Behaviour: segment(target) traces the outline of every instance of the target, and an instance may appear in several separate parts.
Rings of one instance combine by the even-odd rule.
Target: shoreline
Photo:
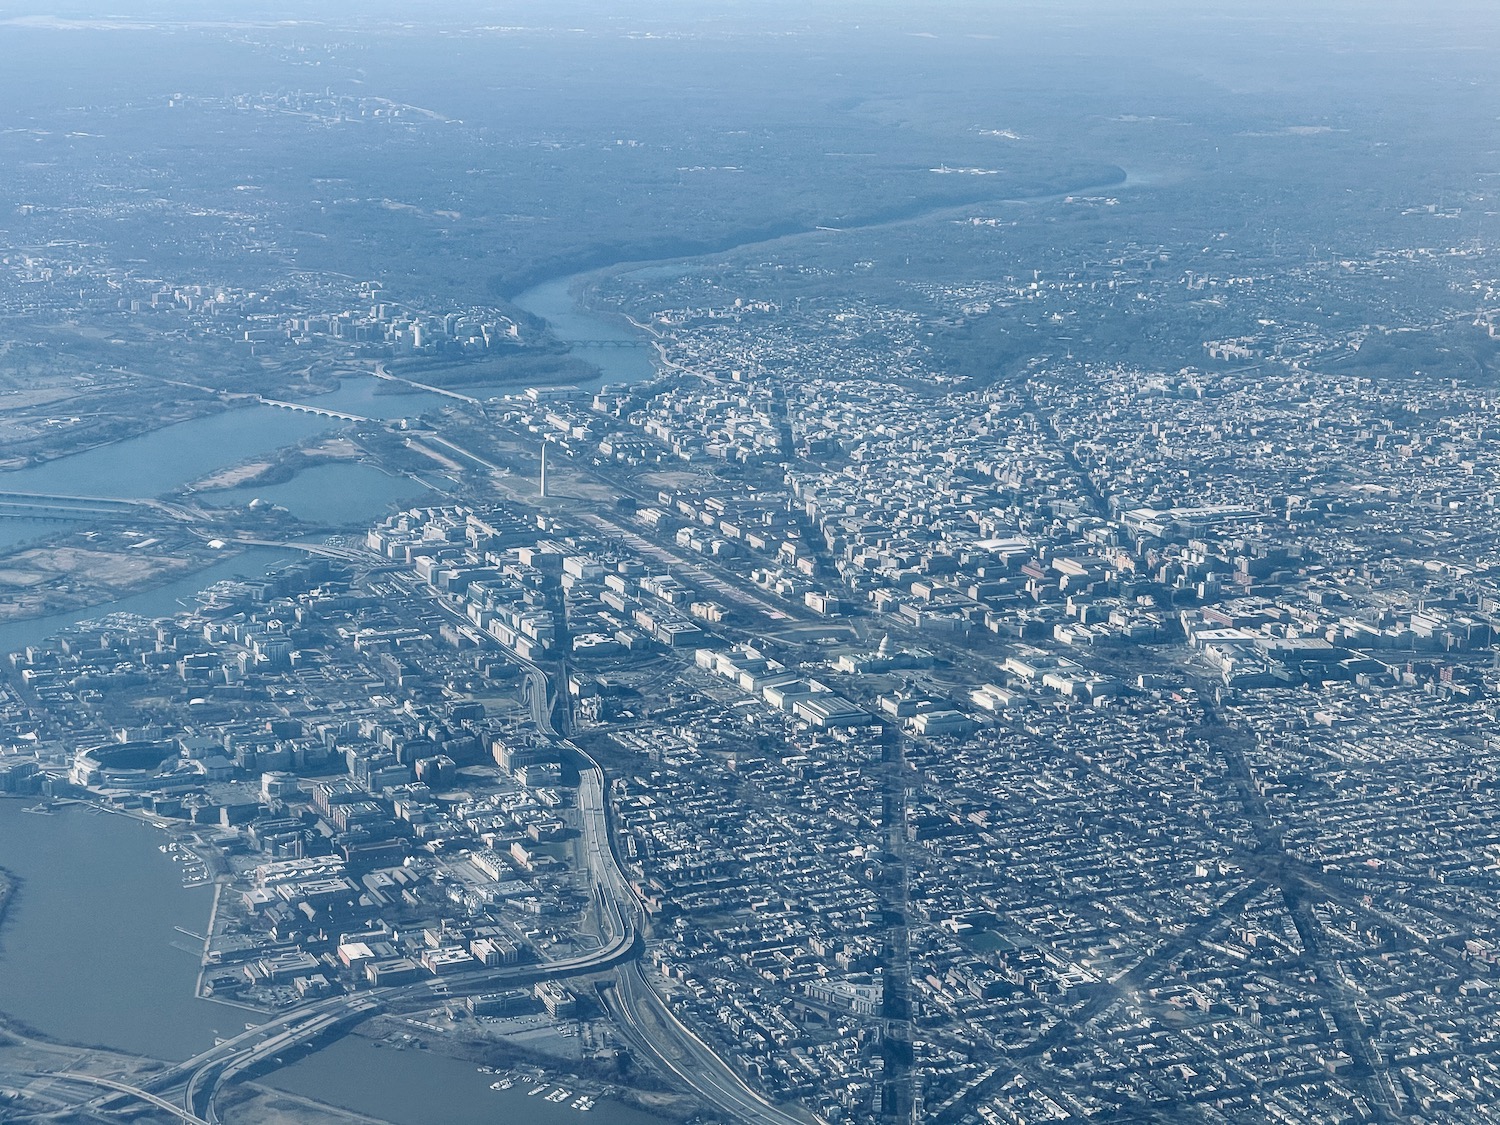
[[[164,1060],[116,1047],[72,1041],[35,1028],[4,1009],[0,1009],[0,1035],[8,1034],[60,1049],[80,1049],[98,1051],[162,1066],[170,1066],[174,1060]],[[51,799],[34,794],[0,793],[0,800],[14,801],[22,805],[22,812],[32,812],[27,801],[62,807],[74,806],[88,809],[91,815],[110,815],[133,821],[174,838],[178,826],[135,810],[112,807],[106,803],[75,798]],[[8,868],[0,866],[0,955],[3,955],[6,928],[10,919],[10,912],[24,883],[23,879]],[[194,999],[205,1002],[215,1002],[213,998],[200,996],[201,975],[207,963],[200,954],[199,970],[191,994]],[[216,880],[214,896],[208,916],[210,923],[215,919],[224,883]],[[231,1004],[236,1008],[265,1016],[264,1010],[241,1004]],[[51,816],[50,807],[45,812]]]
[[[104,601],[82,601],[73,605],[49,606],[43,612],[0,617],[0,627],[23,626],[30,622],[37,622],[66,615],[79,614],[73,621],[59,626],[56,632],[60,633],[79,623],[90,619],[88,611],[98,608],[102,615],[121,611],[111,610],[104,611],[104,607],[125,599],[150,593],[189,579],[215,566],[243,555],[246,551],[240,550],[232,554],[222,551],[211,551],[202,558],[201,565],[193,565],[161,575],[161,581],[151,581],[110,590]],[[170,616],[181,610],[175,610],[170,614],[158,614],[153,616]],[[225,540],[226,545],[233,545],[234,540]],[[287,551],[296,551],[296,547],[288,547]]]
[[[761,227],[728,232],[724,239],[685,240],[673,245],[606,246],[587,248],[551,262],[547,269],[562,265],[564,273],[543,272],[542,265],[521,270],[513,275],[492,275],[485,284],[489,292],[531,316],[516,300],[530,290],[566,278],[582,277],[609,272],[618,266],[638,267],[726,254],[751,247],[815,233],[819,227],[793,220],[771,221]],[[1079,176],[1112,169],[1114,177],[1101,181],[1032,184],[1034,192],[1024,193],[1024,183],[1011,185],[1010,194],[974,193],[975,198],[964,200],[918,200],[915,204],[897,205],[854,218],[839,229],[849,231],[865,230],[928,217],[948,211],[1003,203],[1030,203],[1091,191],[1122,187],[1130,181],[1129,169],[1103,160]],[[611,261],[603,260],[608,254],[641,250],[641,255]],[[652,253],[661,248],[668,253]]]
[[[12,1042],[0,1046],[23,1045],[62,1052],[73,1053],[81,1050],[108,1055],[116,1059],[127,1060],[142,1067],[164,1067],[170,1064],[160,1059],[112,1046],[63,1039],[33,1026],[10,1012],[0,1009],[0,1040],[8,1039]],[[25,881],[9,868],[0,866],[0,956],[3,956],[5,937],[15,905]],[[22,811],[31,811],[24,803],[29,801],[44,802],[49,800],[36,794],[0,793],[0,800],[14,801],[23,805]],[[110,811],[86,802],[67,800],[67,804],[89,805],[97,811]]]
[[[536,319],[546,321],[545,317],[533,313],[516,303],[533,291],[547,285],[565,282],[571,296],[575,285],[641,269],[693,262],[784,243],[825,232],[824,227],[799,227],[706,249],[688,249],[685,253],[653,257],[633,258],[584,265],[564,273],[541,277],[505,299]],[[1049,188],[1030,195],[1009,195],[986,197],[966,202],[946,202],[901,213],[878,216],[838,227],[838,233],[861,233],[915,223],[969,211],[979,206],[1034,205],[1063,199],[1081,193],[1131,187],[1129,170],[1114,165],[1119,175],[1109,181],[1088,183],[1062,190]],[[629,320],[628,314],[593,306],[579,300],[578,305],[594,316],[619,315]],[[567,345],[565,337],[556,338]]]
[[[0,866],[0,948],[3,948],[3,933],[8,917],[8,913],[14,899],[20,887],[20,878],[6,868]]]
[[[518,1087],[524,1083],[547,1088],[564,1088],[570,1091],[569,1102],[583,1093],[599,1101],[607,1101],[653,1118],[660,1125],[675,1125],[692,1120],[704,1111],[700,1100],[673,1090],[634,1085],[629,1079],[587,1073],[578,1060],[545,1054],[499,1038],[485,1043],[448,1039],[441,1036],[423,1040],[421,1047],[404,1046],[391,1041],[392,1029],[380,1026],[381,1015],[350,1029],[344,1040],[361,1040],[371,1049],[414,1052],[474,1066],[478,1073],[501,1080],[510,1076]],[[291,1096],[309,1098],[307,1094],[277,1083],[276,1075],[285,1068],[276,1068],[260,1076],[254,1083]],[[336,1098],[313,1098],[315,1102],[368,1118],[367,1112]],[[592,1119],[580,1116],[580,1124]],[[314,1045],[310,1054],[322,1048]]]
[[[176,425],[194,421],[220,413],[233,406],[217,400],[209,409],[166,419],[157,424],[123,434],[104,440],[89,441],[58,451],[48,449],[12,457],[0,463],[0,488],[4,488],[5,474],[33,469],[70,457],[86,453],[152,434]]]
[[[71,613],[95,605],[103,605],[162,587],[214,564],[217,560],[210,554],[203,556],[202,565],[194,566],[194,555],[184,552],[185,565],[172,565],[159,567],[141,581],[127,581],[117,585],[99,584],[91,591],[86,588],[77,591],[83,598],[74,604],[12,602],[8,607],[21,611],[13,613],[0,612],[0,627]],[[3,557],[7,561],[21,558],[29,552],[44,552],[49,558],[72,557],[88,553],[88,548],[81,548],[69,543],[34,543]],[[70,571],[55,571],[24,589],[29,590],[54,590],[59,581],[71,578]],[[94,558],[129,559],[123,550],[104,554],[94,552]],[[91,573],[86,566],[75,572],[80,575]],[[102,600],[93,600],[95,594],[104,594]],[[73,579],[81,586],[82,579]]]

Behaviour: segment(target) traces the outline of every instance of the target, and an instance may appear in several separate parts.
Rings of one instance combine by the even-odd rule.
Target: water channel
[[[191,608],[194,595],[212,584],[227,579],[257,577],[276,565],[304,557],[303,552],[287,549],[253,547],[229,553],[221,561],[158,586],[103,603],[50,615],[0,624],[0,654],[8,653],[42,641],[81,621],[97,619],[116,612],[136,614],[148,618],[170,616]]]
[[[8,517],[0,520],[0,551],[8,551],[14,548],[25,546],[57,534],[61,530],[76,525],[77,520],[55,518]]]

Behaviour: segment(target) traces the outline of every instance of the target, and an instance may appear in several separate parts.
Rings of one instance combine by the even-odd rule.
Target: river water
[[[178,926],[201,935],[211,906],[211,888],[184,889],[179,866],[158,849],[167,837],[142,822],[80,806],[64,806],[49,814],[28,813],[22,799],[0,799],[0,863],[23,880],[0,928],[0,1009],[47,1035],[74,1042],[101,1045],[171,1060],[183,1059],[211,1046],[216,1028],[229,1032],[243,1026],[244,1011],[194,998],[201,943],[173,929]]]
[[[662,1125],[661,1119],[611,1100],[602,1098],[592,1111],[584,1112],[570,1108],[578,1092],[561,1079],[549,1084],[549,1091],[557,1090],[559,1081],[572,1095],[563,1104],[546,1102],[546,1092],[530,1095],[530,1082],[519,1082],[507,1090],[490,1090],[496,1076],[478,1072],[476,1066],[427,1050],[398,1050],[358,1037],[348,1037],[331,1044],[266,1077],[269,1084],[373,1116],[397,1125],[431,1125],[439,1108],[442,1125]]]
[[[0,550],[8,551],[52,536],[67,527],[75,525],[77,521],[57,519],[13,518],[0,519]]]
[[[428,492],[424,485],[405,477],[393,476],[372,465],[355,462],[331,462],[316,465],[300,472],[287,481],[269,485],[251,485],[230,489],[199,493],[195,498],[202,503],[218,507],[240,507],[258,499],[283,507],[300,520],[328,528],[362,530],[392,506],[414,502]]]
[[[578,275],[542,283],[518,295],[512,303],[523,310],[546,321],[554,336],[571,346],[572,354],[598,367],[603,375],[600,380],[585,385],[587,389],[596,389],[602,383],[632,383],[648,380],[656,376],[655,350],[651,348],[645,334],[620,320],[597,315],[578,305],[572,294],[583,282]]]
[[[143,435],[0,475],[0,490],[120,498],[148,498],[163,495],[209,473],[253,457],[263,455],[342,425],[334,420],[266,406],[247,406],[171,425]]]

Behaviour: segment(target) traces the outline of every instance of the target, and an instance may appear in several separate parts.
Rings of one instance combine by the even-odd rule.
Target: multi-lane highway
[[[681,1085],[736,1122],[746,1125],[806,1125],[812,1118],[774,1105],[750,1088],[707,1044],[678,1019],[647,979],[638,960],[617,969],[613,986],[600,990],[602,998],[627,1042],[638,1052],[676,1079]]]
[[[778,1108],[753,1090],[699,1037],[677,1018],[646,978],[638,957],[633,957],[617,966],[613,985],[600,993],[623,1036],[643,1057],[732,1120],[747,1125],[805,1125],[810,1118]],[[628,934],[633,946],[644,925],[640,904],[618,860],[610,831],[605,771],[595,758],[567,739],[564,744],[583,763],[579,771],[578,804],[586,862],[600,908],[601,926],[618,942]],[[539,729],[553,732],[550,685],[544,671],[527,661],[528,693]]]
[[[201,1105],[203,1118],[212,1124],[217,1122],[216,1097],[222,1085],[255,1066],[333,1030],[338,1025],[362,1020],[382,1007],[380,1001],[372,996],[343,997],[313,1014],[304,1009],[297,1014],[308,1018],[287,1021],[279,1025],[263,1025],[245,1033],[234,1050],[209,1059],[193,1071],[184,1088],[181,1104],[188,1113],[197,1114]]]
[[[81,1072],[59,1071],[46,1073],[32,1073],[27,1077],[105,1088],[144,1102],[173,1115],[189,1125],[210,1125],[207,1121],[167,1100],[139,1087],[108,1077]]]

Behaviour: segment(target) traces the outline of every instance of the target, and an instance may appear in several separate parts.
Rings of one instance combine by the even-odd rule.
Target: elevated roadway
[[[210,1125],[207,1121],[162,1097],[136,1086],[103,1076],[80,1072],[30,1073],[31,1078],[55,1080],[104,1088],[145,1102],[191,1125]]]
[[[810,1118],[782,1109],[752,1089],[718,1054],[675,1015],[646,977],[638,956],[618,964],[613,985],[600,992],[617,1025],[641,1054],[679,1081],[683,1086],[734,1121],[748,1125],[807,1125]],[[606,773],[597,760],[566,738],[562,743],[584,763],[579,771],[578,804],[586,861],[601,907],[601,926],[615,929],[617,942],[628,934],[634,946],[637,933],[644,931],[644,914],[616,853],[609,822]],[[536,665],[527,666],[530,702],[539,727],[552,733],[552,712],[547,677]]]
[[[222,1086],[261,1063],[326,1033],[343,1023],[363,1019],[380,1008],[380,1002],[369,996],[360,996],[341,1008],[320,1013],[303,1023],[272,1034],[238,1051],[222,1063],[209,1063],[194,1072],[183,1092],[183,1106],[189,1113],[195,1113],[199,1102],[203,1104],[203,1117],[212,1125],[217,1125],[219,1119],[216,1107],[217,1093]]]
[[[268,1039],[279,1039],[279,1049],[286,1050],[327,1030],[331,1024],[321,1022],[325,1016],[335,1016],[334,1023],[356,1014],[367,1015],[381,1005],[369,995],[335,997],[287,1011],[241,1033],[143,1080],[148,1091],[154,1094],[184,1086],[184,1097],[174,1111],[196,1114],[193,1102],[198,1090],[216,1067],[227,1065],[241,1055],[250,1053]]]
[[[617,967],[614,986],[600,991],[615,1021],[636,1049],[705,1101],[737,1121],[755,1125],[806,1125],[806,1119],[783,1111],[755,1092],[705,1043],[673,1014],[646,978],[637,957]],[[632,937],[645,926],[641,907],[618,859],[610,829],[605,772],[597,760],[568,739],[562,743],[582,761],[577,797],[587,866],[602,904],[601,925],[618,927]],[[541,668],[527,661],[521,661],[527,676],[527,693],[538,728],[554,735],[549,679]]]
[[[253,546],[286,549],[360,564],[377,565],[389,562],[361,547],[345,547],[333,546],[326,543],[309,543],[295,540],[271,539],[240,535],[215,535],[202,530],[194,530],[196,534],[206,539],[217,539],[226,546],[249,547]]]
[[[378,363],[373,374],[376,378],[405,385],[415,389],[445,397],[474,406],[484,406],[483,401],[475,397],[445,388],[423,383],[391,374],[385,367],[384,363]]]
[[[331,998],[289,1011],[223,1042],[153,1078],[150,1084],[157,1091],[183,1086],[182,1107],[188,1111],[216,1122],[215,1099],[220,1088],[246,1071],[347,1024],[364,1019],[384,1009],[418,1009],[431,1006],[435,1000],[430,980],[369,992]],[[596,905],[608,938],[598,949],[556,961],[508,966],[446,979],[451,994],[479,993],[514,984],[582,975],[602,971],[639,955],[639,931],[632,918],[610,894],[596,888]]]

